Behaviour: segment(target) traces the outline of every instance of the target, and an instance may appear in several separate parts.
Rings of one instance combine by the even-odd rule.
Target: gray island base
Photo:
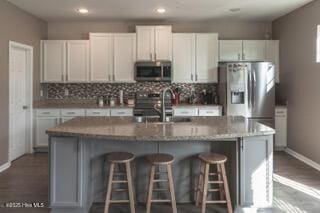
[[[109,166],[106,160],[106,154],[115,151],[126,151],[135,154],[136,158],[132,164],[136,201],[145,203],[147,191],[149,171],[150,167],[146,161],[144,156],[151,153],[168,153],[174,156],[173,172],[176,197],[178,203],[194,203],[196,183],[200,168],[200,163],[196,155],[202,152],[214,152],[225,154],[228,158],[226,166],[232,201],[236,212],[244,212],[248,209],[270,208],[272,204],[273,142],[274,130],[257,122],[248,120],[242,117],[228,117],[192,118],[190,122],[172,123],[135,123],[132,118],[88,117],[74,119],[48,130],[50,145],[50,205],[52,213],[60,212],[79,213],[88,212],[93,202],[104,202],[107,183]],[[161,193],[153,195],[160,197],[165,196]],[[122,198],[120,193],[116,199]]]

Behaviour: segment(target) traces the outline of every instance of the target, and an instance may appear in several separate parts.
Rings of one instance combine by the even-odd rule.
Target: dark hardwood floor
[[[281,212],[304,213],[316,213],[320,212],[320,172],[308,166],[283,152],[276,152],[274,156],[274,208],[268,212]],[[48,207],[48,158],[47,154],[39,153],[38,154],[26,155],[13,162],[10,168],[0,174],[0,206],[7,202],[12,202],[31,203],[36,202],[45,204],[45,208],[0,208],[0,213],[49,213]],[[195,213],[200,211],[191,204],[185,204],[183,205],[178,205],[178,211],[185,213]],[[161,206],[157,205],[152,209],[154,213],[170,212],[170,206]],[[104,205],[100,203],[92,205],[91,213],[102,213]],[[119,206],[113,206],[111,211],[116,213],[129,212],[127,207]],[[224,208],[218,207],[210,207],[207,212],[226,212]],[[138,204],[137,212],[144,212],[144,207]]]

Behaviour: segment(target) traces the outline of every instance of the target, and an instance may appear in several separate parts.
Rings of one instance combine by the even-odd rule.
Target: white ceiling
[[[265,21],[271,21],[288,13],[312,1],[313,0],[7,0],[10,2],[36,16],[48,21],[69,20],[88,20],[101,19],[124,20],[148,20],[152,19],[171,20],[200,20],[223,19]],[[77,14],[76,9],[82,7],[86,7],[90,12],[85,15]],[[158,7],[164,7],[168,11],[164,14],[157,14],[154,10]],[[233,8],[241,8],[240,12],[229,12]]]

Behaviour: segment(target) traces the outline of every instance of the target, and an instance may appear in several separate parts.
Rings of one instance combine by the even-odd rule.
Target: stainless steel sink
[[[192,119],[191,118],[183,117],[166,117],[166,122],[161,122],[161,119],[158,117],[152,117],[136,116],[138,117],[134,117],[133,121],[137,123],[156,123],[163,124],[182,123],[191,122]]]

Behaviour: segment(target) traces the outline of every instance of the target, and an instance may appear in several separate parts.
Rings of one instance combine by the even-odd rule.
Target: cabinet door
[[[38,147],[44,147],[48,146],[48,135],[46,134],[46,130],[55,126],[58,125],[59,121],[59,118],[53,117],[37,117],[36,120],[36,131],[35,133],[36,137],[35,146]]]
[[[170,26],[156,26],[155,29],[155,53],[154,60],[166,60],[171,61],[172,59],[172,27]]]
[[[287,110],[285,109],[280,108],[276,108],[275,117],[275,127],[276,131],[275,136],[275,146],[278,148],[283,148],[287,147]]]
[[[243,56],[242,60],[249,61],[265,61],[266,57],[266,44],[264,40],[244,40],[243,43]]]
[[[273,156],[273,135],[268,136],[259,136],[255,137],[245,138],[241,141],[240,152],[240,205],[244,207],[267,207],[272,205],[272,192]]]
[[[90,34],[90,72],[91,70],[90,80],[93,82],[107,82],[111,81],[111,76],[113,68],[112,60],[113,56],[112,49],[113,51],[112,40],[112,35],[110,34],[96,33],[98,34]]]
[[[154,42],[155,38],[154,31],[154,26],[138,26],[136,27],[137,39],[137,61],[153,61],[154,59]]]
[[[219,61],[238,61],[242,59],[242,40],[220,40],[219,43]]]
[[[42,41],[42,79],[43,77],[42,82],[64,82],[65,78],[66,68],[66,41],[55,40],[51,40],[49,41]]]
[[[218,34],[197,34],[196,37],[196,69],[195,82],[200,83],[204,83],[217,82],[218,80],[217,74],[218,68]]]
[[[136,34],[134,33],[130,33],[126,34],[114,34],[114,76],[113,81],[118,82],[134,82],[134,66],[136,55]]]
[[[67,44],[67,76],[66,80],[69,82],[88,82],[89,78],[89,41],[77,40],[73,40],[75,41],[68,41]]]
[[[280,81],[279,64],[280,63],[279,60],[279,40],[267,40],[266,43],[266,61],[269,61],[274,63],[275,67],[275,79],[276,83],[279,83]]]
[[[195,34],[192,34],[182,33],[180,34],[173,34],[173,82],[178,83],[186,83],[193,82],[195,77]]]

